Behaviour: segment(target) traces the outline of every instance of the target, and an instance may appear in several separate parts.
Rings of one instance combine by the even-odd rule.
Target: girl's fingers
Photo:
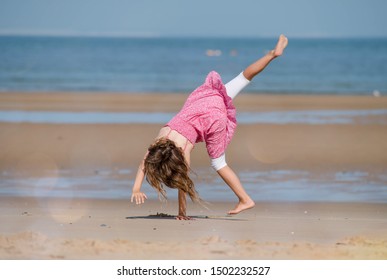
[[[145,201],[147,198],[148,197],[144,194],[143,193],[135,195],[135,201],[137,205],[140,204],[146,203],[145,202]]]
[[[132,204],[134,201],[137,204],[141,204],[145,203],[145,201],[147,198],[147,196],[143,193],[136,194],[138,193],[134,194],[132,194],[131,199]]]

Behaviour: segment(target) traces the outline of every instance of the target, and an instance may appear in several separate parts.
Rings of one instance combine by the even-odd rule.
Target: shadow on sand
[[[248,221],[248,219],[240,219],[230,215],[221,216],[209,215],[198,215],[196,216],[188,216],[194,220],[208,219],[215,220],[219,220],[238,221]],[[129,216],[125,218],[127,219],[161,219],[174,220],[178,217],[176,216],[163,213],[156,213],[158,214],[153,214],[145,216]]]

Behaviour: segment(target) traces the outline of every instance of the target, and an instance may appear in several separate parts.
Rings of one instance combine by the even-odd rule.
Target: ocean
[[[190,92],[202,83],[207,73],[214,70],[220,73],[225,83],[239,73],[252,62],[276,45],[276,38],[134,38],[52,37],[24,36],[0,36],[0,92],[11,91],[45,92],[66,91],[86,92],[155,93],[171,92],[178,93]],[[244,90],[248,92],[257,93],[273,93],[292,94],[297,93],[351,95],[380,95],[387,94],[387,39],[311,39],[289,38],[289,44],[284,56],[274,62]]]

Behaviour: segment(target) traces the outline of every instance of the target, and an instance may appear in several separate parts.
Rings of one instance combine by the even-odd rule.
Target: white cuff
[[[227,95],[234,99],[239,92],[243,90],[250,82],[244,75],[242,71],[240,74],[230,81],[225,85],[227,93]]]
[[[225,154],[223,154],[219,157],[214,159],[211,159],[211,166],[217,171],[226,166],[227,166],[226,160],[225,158]]]

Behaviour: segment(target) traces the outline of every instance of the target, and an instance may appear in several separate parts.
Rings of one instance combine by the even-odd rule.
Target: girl
[[[191,93],[180,112],[167,123],[160,131],[153,144],[151,144],[138,170],[132,192],[131,201],[141,205],[147,198],[145,194],[140,191],[143,180],[145,176],[150,185],[156,189],[164,198],[166,194],[163,185],[178,190],[178,196],[179,206],[177,220],[190,220],[186,215],[186,194],[195,202],[201,201],[189,176],[190,154],[196,142],[205,142],[208,153],[211,159],[211,165],[239,199],[237,205],[227,214],[236,214],[255,206],[254,202],[245,191],[238,177],[225,161],[225,151],[232,138],[236,126],[235,109],[232,100],[242,89],[274,59],[281,56],[288,43],[286,36],[281,35],[275,48],[249,66],[241,73],[224,86],[219,75],[213,71],[208,74],[204,84]]]

